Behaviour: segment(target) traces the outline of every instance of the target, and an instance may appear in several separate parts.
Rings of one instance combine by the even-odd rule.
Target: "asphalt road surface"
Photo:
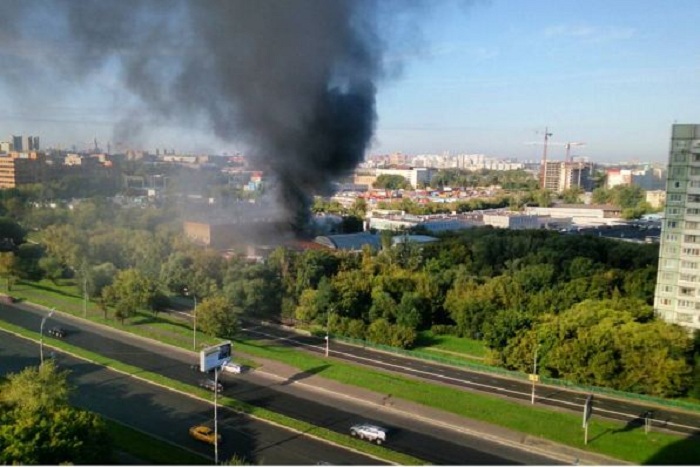
[[[332,357],[360,364],[454,386],[527,401],[531,401],[532,387],[531,383],[405,357],[333,341],[330,346],[330,353]],[[671,410],[649,404],[632,402],[603,396],[595,394],[593,404],[595,416],[625,421],[626,423],[643,425],[645,413],[651,412],[652,424],[654,428],[660,428],[683,434],[700,434],[700,413],[695,413]],[[266,340],[273,340],[279,344],[293,346],[317,353],[325,353],[325,339],[316,337],[300,335],[278,327],[261,325],[249,325],[243,330],[248,337]],[[542,405],[550,405],[583,413],[583,408],[588,394],[549,386],[538,385],[536,389],[536,403]]]
[[[193,440],[188,434],[189,427],[196,424],[204,424],[213,427],[213,408],[211,404],[72,357],[56,351],[56,358],[61,368],[70,370],[70,382],[76,386],[72,399],[74,405],[100,414],[199,453],[214,460],[213,446]],[[319,463],[365,465],[379,464],[375,459],[232,412],[219,408],[218,429],[223,441],[219,446],[219,459],[224,462],[236,454],[254,465],[311,465]],[[38,345],[34,342],[0,331],[0,374],[15,373],[28,366],[34,366],[39,364]],[[45,358],[51,351],[46,347]]]
[[[552,459],[471,436],[412,419],[409,415],[389,414],[376,408],[342,399],[333,398],[283,383],[271,383],[268,379],[258,377],[253,372],[242,375],[222,375],[225,395],[301,420],[342,433],[347,434],[351,425],[364,421],[376,422],[390,429],[390,437],[386,444],[387,448],[414,456],[432,464],[489,465],[543,465],[556,463]],[[201,376],[189,368],[193,362],[192,352],[174,351],[159,345],[93,326],[88,323],[70,317],[53,315],[51,325],[59,324],[68,331],[66,341],[74,345],[174,379],[195,385]],[[0,308],[0,319],[28,329],[38,330],[45,311],[24,311],[6,306]]]

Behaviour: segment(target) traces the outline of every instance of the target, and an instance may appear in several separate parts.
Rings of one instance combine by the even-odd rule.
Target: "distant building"
[[[483,218],[484,225],[489,225],[495,227],[515,230],[530,229],[536,229],[540,227],[539,217],[536,215],[525,214],[516,212],[503,211],[505,212],[484,213]]]
[[[360,251],[366,246],[368,246],[375,251],[381,249],[381,241],[380,236],[369,232],[359,232],[361,233],[345,234],[319,236],[314,239],[315,242],[328,248],[337,250]]]
[[[40,150],[40,140],[38,136],[28,136],[26,137],[14,135],[11,137],[12,147],[13,151],[21,152],[38,151]]]
[[[559,193],[572,188],[579,187],[584,191],[590,191],[593,185],[591,176],[593,172],[593,164],[582,162],[573,162],[547,161],[545,166],[544,177],[544,188],[555,193]]]
[[[621,208],[610,205],[559,205],[552,207],[525,207],[525,213],[534,215],[549,216],[556,218],[570,218],[575,224],[608,224],[621,219]]]
[[[385,169],[376,169],[376,176],[387,175],[397,175],[406,179],[415,189],[421,184],[429,184],[432,177],[436,171],[434,169],[426,168],[390,168]]]
[[[673,124],[672,129],[668,168],[668,175],[665,213],[662,225],[654,308],[657,315],[666,321],[684,326],[692,330],[700,329],[700,124]]]
[[[657,209],[661,207],[665,204],[666,200],[666,190],[656,190],[652,191],[646,191],[646,202],[649,203],[652,208]]]

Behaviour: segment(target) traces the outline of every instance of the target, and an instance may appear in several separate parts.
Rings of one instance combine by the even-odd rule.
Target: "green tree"
[[[234,307],[225,296],[220,295],[205,298],[198,306],[197,311],[197,322],[200,329],[204,332],[213,336],[224,338],[231,338],[237,333],[239,325],[239,318],[242,312],[240,308]]]
[[[95,465],[111,463],[112,446],[106,426],[99,416],[82,410],[76,409],[68,405],[69,396],[71,389],[67,382],[67,373],[57,370],[52,362],[48,361],[39,367],[30,367],[17,374],[11,374],[0,390],[0,462],[4,464],[45,465],[74,464],[91,464]]]
[[[383,174],[378,176],[373,185],[374,188],[381,188],[393,190],[397,190],[401,189],[410,190],[413,188],[408,180],[403,177],[399,175],[393,175]]]

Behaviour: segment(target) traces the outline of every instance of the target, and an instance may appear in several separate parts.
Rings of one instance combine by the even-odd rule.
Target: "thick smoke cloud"
[[[279,198],[286,206],[290,222],[302,228],[310,195],[328,193],[330,182],[350,172],[363,157],[374,131],[376,121],[375,102],[377,83],[385,74],[384,45],[378,34],[378,22],[395,4],[361,0],[82,0],[26,1],[5,0],[2,7],[0,63],[12,63],[15,74],[4,75],[7,84],[12,76],[31,76],[47,85],[54,80],[56,70],[64,82],[80,82],[99,70],[114,69],[122,83],[144,104],[147,112],[135,112],[116,125],[115,141],[132,141],[154,117],[179,122],[204,119],[215,135],[228,142],[246,141],[258,165],[272,173],[279,183]]]

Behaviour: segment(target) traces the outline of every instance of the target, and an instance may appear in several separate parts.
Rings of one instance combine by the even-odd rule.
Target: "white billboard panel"
[[[230,341],[206,348],[200,351],[200,370],[203,372],[207,372],[224,364],[230,361],[232,357],[232,343]]]

